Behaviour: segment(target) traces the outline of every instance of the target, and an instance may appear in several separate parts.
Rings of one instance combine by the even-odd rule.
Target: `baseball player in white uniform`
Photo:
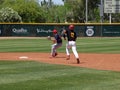
[[[66,37],[67,35],[67,39],[68,41],[66,45],[66,50],[67,58],[65,59],[69,60],[70,58],[70,56],[69,49],[72,48],[72,50],[76,58],[77,62],[78,65],[80,62],[78,53],[76,49],[76,42],[77,36],[75,31],[74,33],[74,25],[70,25],[68,30],[64,30],[64,35],[63,36],[66,41]],[[66,35],[65,36],[65,34],[66,34]]]

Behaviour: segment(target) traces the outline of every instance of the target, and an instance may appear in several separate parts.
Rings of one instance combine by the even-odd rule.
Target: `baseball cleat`
[[[67,55],[67,56],[66,60],[70,60],[70,55]]]
[[[58,55],[57,51],[56,53],[52,55],[52,57],[56,57]]]
[[[56,56],[59,54],[56,52],[55,55]]]
[[[80,62],[79,58],[77,58],[77,64],[81,63]]]
[[[52,57],[55,57],[55,55],[52,55]]]

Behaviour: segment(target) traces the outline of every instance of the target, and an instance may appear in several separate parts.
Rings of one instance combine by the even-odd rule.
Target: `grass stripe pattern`
[[[67,66],[61,65],[56,65],[41,63],[30,61],[31,62],[25,61],[12,61],[14,62],[8,61],[0,61],[0,90],[119,90],[120,86],[120,72],[104,71],[99,71],[97,70],[84,68]]]
[[[8,39],[0,40],[0,52],[50,52],[52,43],[51,41],[46,40],[46,38],[40,39],[39,37],[35,39]],[[116,37],[111,38],[113,37],[108,37],[106,38],[78,38],[76,42],[77,47],[77,51],[80,53],[120,53],[120,38],[118,37],[114,38]],[[65,52],[65,48],[67,41],[63,40],[63,45],[59,50],[59,52]]]

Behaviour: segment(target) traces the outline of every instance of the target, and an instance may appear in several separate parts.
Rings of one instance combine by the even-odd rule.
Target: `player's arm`
[[[51,43],[55,43],[58,42],[54,39],[50,37],[52,36],[48,36],[47,39],[51,41],[53,42]]]
[[[75,32],[75,41],[77,38],[77,34]]]
[[[52,38],[51,41],[53,44],[57,42],[58,41],[54,38]]]
[[[62,35],[63,33],[62,37],[63,35],[64,40],[66,40],[66,32],[68,31],[64,30],[63,29]]]
[[[54,38],[53,41],[52,39],[53,44],[57,42]]]

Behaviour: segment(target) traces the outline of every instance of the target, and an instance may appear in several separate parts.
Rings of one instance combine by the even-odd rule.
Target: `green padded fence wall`
[[[102,36],[117,36],[115,37],[120,36],[120,25],[118,24],[114,25],[104,25],[102,29]]]
[[[48,36],[52,36],[52,31],[53,29],[57,29],[60,34],[61,34],[61,33],[64,29],[68,29],[69,24],[63,24],[59,23],[59,24],[39,23],[16,23],[18,24],[12,23],[1,23],[0,26],[0,36],[24,36],[29,37],[27,36],[40,37],[44,37],[50,35]],[[79,24],[73,23],[75,26],[75,31],[76,31],[78,36],[81,37],[98,37],[102,36],[107,37],[114,36],[119,37],[120,35],[120,24],[93,24],[94,23],[88,24],[84,24],[86,23]]]

